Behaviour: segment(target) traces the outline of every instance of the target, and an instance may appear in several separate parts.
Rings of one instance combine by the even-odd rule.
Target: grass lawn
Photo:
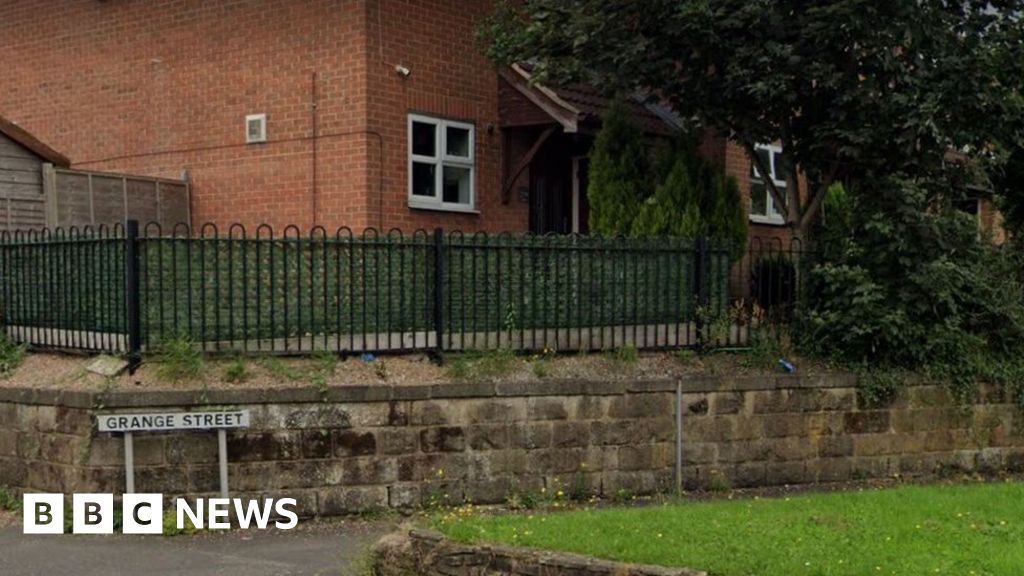
[[[869,575],[877,574],[896,575],[954,574],[968,576],[1024,574],[1024,482],[1009,482],[994,484],[919,486],[774,498],[671,503],[645,507],[597,509],[543,514],[463,517],[450,515],[436,526],[455,540],[496,542],[579,553],[613,560],[701,569],[718,576]]]

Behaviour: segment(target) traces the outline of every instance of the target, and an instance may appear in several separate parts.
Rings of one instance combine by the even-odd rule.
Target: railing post
[[[707,312],[708,296],[708,243],[706,237],[698,237],[695,241],[694,254],[695,258],[694,265],[695,319],[697,347],[702,349],[704,342],[704,316]]]
[[[442,228],[435,228],[433,238],[434,272],[434,297],[433,318],[435,333],[435,352],[437,361],[441,362],[444,350],[443,340],[444,334],[444,236]]]
[[[137,220],[127,220],[125,228],[125,286],[127,333],[127,349],[130,373],[133,373],[141,361],[141,322],[140,299],[140,265],[138,252],[139,240],[139,224]]]

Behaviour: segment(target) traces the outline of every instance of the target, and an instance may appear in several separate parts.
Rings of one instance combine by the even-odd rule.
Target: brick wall
[[[329,389],[325,401],[314,388],[194,392],[94,392],[0,389],[0,484],[23,490],[58,492],[122,492],[124,484],[122,437],[95,432],[95,406],[117,412],[232,406],[251,410],[252,428],[228,433],[231,488],[243,496],[295,497],[303,514],[335,515],[382,507],[407,508],[430,502],[502,503],[512,491],[536,494],[542,488],[582,486],[590,493],[611,496],[624,489],[639,495],[674,489],[676,385],[683,389],[683,484],[687,489],[810,483],[905,475],[929,475],[943,469],[988,471],[1024,469],[1024,438],[1018,434],[1020,412],[992,389],[976,407],[955,408],[943,386],[916,386],[888,409],[868,410],[857,407],[854,377],[832,376],[695,376],[683,380],[499,383],[347,387]],[[135,434],[136,487],[139,491],[181,495],[211,495],[218,490],[215,434],[203,433]]]
[[[0,22],[0,61],[7,63],[0,84],[0,111],[69,156],[75,167],[176,178],[186,170],[193,181],[194,222],[232,222],[337,226],[432,227],[497,230],[526,228],[525,205],[500,205],[500,136],[497,127],[497,73],[475,45],[474,25],[490,9],[487,2],[381,0],[377,2],[345,0],[206,2],[98,2],[94,0],[60,0],[46,16],[28,3],[9,3]],[[410,210],[406,202],[406,115],[410,110],[473,122],[477,128],[477,189],[481,215],[462,215]],[[268,114],[268,143],[245,145],[244,117],[256,113]],[[413,71],[404,80],[394,72],[397,63]]]

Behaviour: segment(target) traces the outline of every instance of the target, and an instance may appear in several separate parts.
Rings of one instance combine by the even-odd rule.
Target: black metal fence
[[[125,227],[6,233],[0,237],[3,324],[10,338],[42,347],[136,353],[154,348],[164,339],[186,337],[204,350],[261,353],[448,351],[507,348],[518,350],[597,350],[633,346],[646,349],[746,344],[752,325],[785,319],[795,304],[805,251],[800,245],[755,241],[744,251],[705,239],[640,239],[416,231],[412,233],[314,229],[305,236],[293,225],[278,233],[267,225],[250,232],[238,224],[222,231],[210,224],[195,230],[183,225],[168,230],[129,222]]]

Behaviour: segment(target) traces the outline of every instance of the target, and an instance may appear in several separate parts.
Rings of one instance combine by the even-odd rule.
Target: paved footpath
[[[395,527],[391,524],[380,522],[324,521],[306,523],[291,531],[265,530],[233,531],[222,533],[205,533],[189,536],[87,536],[81,535],[33,536],[21,534],[21,525],[0,527],[0,576],[99,576],[144,575],[165,576],[182,574],[189,576],[360,576],[368,547],[379,537]]]

